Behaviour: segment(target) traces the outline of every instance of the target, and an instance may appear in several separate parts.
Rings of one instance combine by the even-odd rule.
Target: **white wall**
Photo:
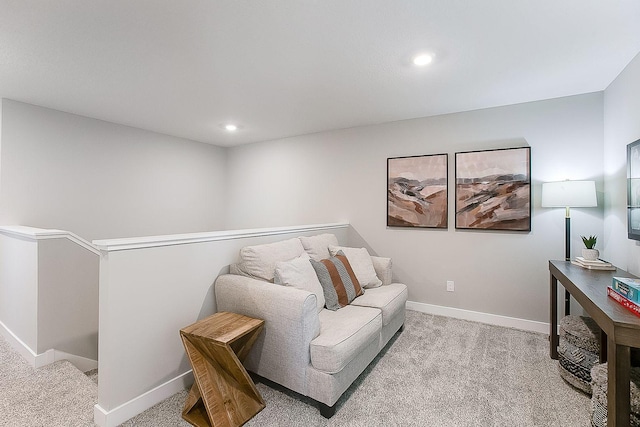
[[[61,230],[48,230],[19,226],[0,226],[0,333],[32,366],[37,367],[62,359],[67,359],[85,371],[97,367],[98,347],[98,293],[99,253],[96,248],[76,236]]]
[[[548,321],[548,259],[562,259],[564,255],[564,210],[540,208],[541,182],[566,179],[595,179],[598,184],[600,208],[572,210],[573,254],[582,246],[579,236],[587,233],[602,236],[603,116],[603,94],[595,93],[585,95],[315,134],[231,148],[228,154],[229,208],[227,212],[227,228],[255,227],[348,220],[372,252],[393,258],[395,278],[409,285],[409,300],[537,321]],[[454,152],[459,151],[528,146],[532,148],[533,210],[531,233],[463,231],[454,230]],[[449,230],[386,228],[386,159],[389,157],[449,153]],[[455,280],[456,292],[447,294],[444,287],[447,280]]]
[[[38,246],[36,240],[20,237],[10,236],[0,233],[0,323],[0,329],[9,331],[19,339],[33,354],[37,354],[38,330],[37,318],[38,306]]]
[[[52,349],[96,361],[98,357],[98,298],[99,256],[67,238],[38,240],[38,314],[37,318],[38,336],[37,354]]]
[[[605,226],[605,256],[618,265],[637,275],[640,275],[640,246],[638,242],[627,238],[626,153],[626,145],[640,139],[640,53],[611,84],[604,92],[604,164],[606,200],[604,228]]]
[[[0,224],[62,229],[70,231],[88,240],[96,239],[206,231],[223,228],[226,175],[226,152],[222,148],[35,106],[10,100],[2,99],[2,111],[0,179]]]
[[[216,312],[213,282],[219,274],[228,272],[229,264],[237,261],[240,248],[249,245],[261,244],[323,233],[334,233],[342,244],[348,244],[348,224],[326,224],[321,225],[258,230],[225,231],[142,239],[103,240],[94,242],[102,252],[100,261],[99,344],[99,367],[100,377],[97,404],[95,408],[95,422],[100,426],[110,427],[118,425],[142,411],[181,390],[192,380],[189,363],[179,334],[180,329]]]
[[[2,161],[1,163],[2,155],[2,121],[3,113],[2,115],[3,107],[2,109],[3,104],[3,100],[1,98],[0,100],[0,190],[2,187]],[[2,218],[2,208],[0,208],[0,218]]]

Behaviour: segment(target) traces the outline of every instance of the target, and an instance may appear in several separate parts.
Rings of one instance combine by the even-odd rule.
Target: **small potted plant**
[[[599,251],[594,248],[598,237],[593,235],[588,237],[582,236],[581,237],[585,247],[582,251],[582,255],[584,259],[589,260],[597,260],[599,257]]]

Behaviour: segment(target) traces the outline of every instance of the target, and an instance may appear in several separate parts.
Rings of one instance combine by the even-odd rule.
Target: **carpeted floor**
[[[324,419],[310,400],[285,390],[277,390],[263,384],[256,385],[268,406],[248,422],[245,426],[433,426],[441,427],[454,426],[583,427],[589,425],[590,398],[566,384],[557,373],[557,363],[548,357],[548,341],[545,335],[408,311],[404,332],[397,335],[385,352],[376,359],[340,400],[336,415],[330,420]],[[179,417],[187,391],[177,394],[127,422],[124,426],[149,427],[190,426]]]
[[[566,384],[557,373],[557,362],[548,358],[548,341],[545,335],[408,311],[405,329],[392,340],[391,344],[368,368],[339,401],[336,415],[330,420],[324,419],[309,399],[278,387],[271,387],[261,383],[257,386],[267,405],[265,409],[248,422],[245,426],[436,426],[441,427],[454,426],[583,427],[589,424],[589,397]],[[13,427],[45,426],[49,427],[92,426],[93,406],[97,400],[96,383],[64,361],[36,370],[30,367],[0,337],[0,426]],[[181,419],[181,409],[188,392],[184,390],[123,424],[138,427],[187,427],[191,425]]]
[[[93,418],[93,407],[97,401],[97,385],[68,361],[59,361],[38,369],[32,368],[0,335],[0,427],[94,427]]]

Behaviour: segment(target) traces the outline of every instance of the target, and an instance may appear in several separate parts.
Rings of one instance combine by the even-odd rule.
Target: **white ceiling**
[[[604,90],[640,50],[640,1],[636,0],[283,0],[256,1],[240,0],[103,0],[0,0],[0,97],[7,98],[195,140],[225,146],[329,130],[551,98]],[[411,56],[424,50],[437,55],[431,66],[419,69],[411,65]],[[234,135],[223,130],[220,125],[232,121],[242,126]]]

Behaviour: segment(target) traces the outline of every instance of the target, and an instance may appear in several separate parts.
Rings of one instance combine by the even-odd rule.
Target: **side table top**
[[[190,335],[206,338],[220,343],[229,344],[254,330],[264,324],[264,320],[253,318],[235,313],[225,312],[218,312],[180,330],[180,333]]]

